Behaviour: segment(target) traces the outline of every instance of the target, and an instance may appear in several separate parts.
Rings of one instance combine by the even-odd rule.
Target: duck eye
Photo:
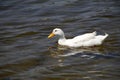
[[[57,30],[54,31],[57,32]]]

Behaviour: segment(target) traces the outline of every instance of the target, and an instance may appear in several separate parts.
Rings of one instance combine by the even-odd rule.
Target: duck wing
[[[108,36],[108,34],[104,34],[106,35],[99,35],[94,37],[96,38],[91,39],[88,41],[83,42],[83,45],[81,46],[88,46],[101,45],[103,42]]]
[[[91,33],[88,33],[74,37],[73,40],[73,41],[78,42],[82,42],[87,41],[91,39],[95,38],[96,34],[96,31],[95,31]]]

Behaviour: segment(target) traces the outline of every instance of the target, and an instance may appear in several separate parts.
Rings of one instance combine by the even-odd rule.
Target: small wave
[[[106,59],[117,58],[117,56],[115,55],[109,54],[111,53],[104,54],[100,52],[94,52],[86,51],[80,50],[82,51],[74,51],[63,54],[58,55],[58,57],[65,57],[78,56],[82,58],[93,59],[93,58],[96,59],[102,58]]]
[[[83,51],[79,52],[71,52],[66,54],[60,55],[58,56],[62,57],[65,57],[75,55],[79,53],[82,53]]]

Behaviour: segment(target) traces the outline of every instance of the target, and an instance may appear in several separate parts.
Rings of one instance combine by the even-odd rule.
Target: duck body
[[[71,47],[88,47],[97,45],[101,45],[102,43],[108,35],[109,34],[101,35],[96,35],[96,31],[92,32],[93,33],[88,33],[81,35],[75,37],[71,39],[66,39],[63,31],[59,28],[55,28],[52,32],[48,37],[49,38],[54,37],[52,36],[57,35],[59,37],[58,42],[59,45]]]

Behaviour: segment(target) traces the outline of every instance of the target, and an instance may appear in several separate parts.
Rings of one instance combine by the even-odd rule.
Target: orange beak
[[[50,38],[51,38],[55,36],[55,35],[56,34],[52,33],[47,37]]]

